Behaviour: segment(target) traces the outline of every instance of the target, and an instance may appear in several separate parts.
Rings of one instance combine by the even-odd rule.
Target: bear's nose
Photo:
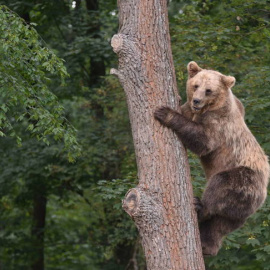
[[[198,105],[200,103],[200,99],[193,99],[193,101],[194,105]]]

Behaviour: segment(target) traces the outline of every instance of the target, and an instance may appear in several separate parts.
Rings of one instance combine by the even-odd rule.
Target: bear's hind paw
[[[202,248],[203,256],[205,257],[209,257],[216,256],[218,254],[219,248],[218,246],[206,247],[202,244]]]
[[[195,209],[196,212],[200,212],[202,210],[203,206],[201,201],[200,198],[196,197],[194,197],[193,200],[193,202]]]

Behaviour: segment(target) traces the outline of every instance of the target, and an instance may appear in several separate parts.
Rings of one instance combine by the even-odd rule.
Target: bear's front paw
[[[162,124],[164,125],[168,125],[170,121],[173,117],[174,116],[174,112],[171,108],[163,106],[163,107],[158,108],[154,113],[154,117]]]

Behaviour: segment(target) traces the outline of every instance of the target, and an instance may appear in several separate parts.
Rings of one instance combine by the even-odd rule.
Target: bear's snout
[[[193,99],[193,104],[196,105],[200,104],[201,100],[196,98]]]

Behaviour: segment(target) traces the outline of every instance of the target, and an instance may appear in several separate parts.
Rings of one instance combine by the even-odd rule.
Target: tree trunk
[[[180,141],[172,131],[162,126],[154,119],[153,114],[156,108],[163,105],[167,105],[180,111],[180,99],[177,92],[177,88],[170,44],[166,0],[118,0],[120,28],[118,34],[113,36],[111,43],[114,51],[119,55],[119,70],[112,69],[111,73],[117,75],[126,93],[138,168],[139,185],[135,188],[129,190],[123,202],[123,207],[135,222],[140,234],[146,258],[148,270],[165,270],[169,269],[182,270],[205,270],[201,249],[196,215],[193,205],[193,195],[186,152]]]
[[[103,57],[101,55],[93,57],[90,57],[90,72],[91,86],[93,85],[97,85],[98,82],[100,82],[101,76],[105,76],[105,65]],[[91,15],[94,16],[94,19],[97,20],[99,15],[99,5],[98,0],[86,0],[86,7],[89,12],[92,12]],[[100,30],[100,24],[98,23],[96,24],[95,24],[88,30],[88,34],[93,36],[93,38],[100,38],[99,34]]]
[[[35,194],[33,203],[34,207],[33,212],[33,218],[32,237],[34,242],[35,254],[32,265],[31,269],[34,270],[44,270],[44,232],[45,228],[46,212],[46,205],[47,201],[46,196],[40,193],[40,194]]]

